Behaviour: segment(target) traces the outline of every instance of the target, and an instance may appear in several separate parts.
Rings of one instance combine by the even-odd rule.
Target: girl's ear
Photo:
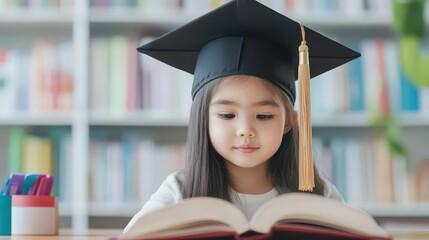
[[[294,111],[292,113],[292,122],[286,121],[284,129],[284,134],[288,133],[294,124],[295,125],[297,122],[297,113],[298,112]]]

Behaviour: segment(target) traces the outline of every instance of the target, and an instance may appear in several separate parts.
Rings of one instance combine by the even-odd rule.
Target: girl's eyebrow
[[[268,99],[266,100],[264,100],[253,103],[251,106],[266,106],[279,107],[279,106],[274,100]],[[236,102],[229,100],[223,99],[219,99],[214,102],[210,104],[213,105],[226,105],[239,106],[240,104]]]
[[[268,99],[270,100],[264,100],[257,102],[251,105],[254,106],[266,106],[279,107],[279,106],[274,100]]]

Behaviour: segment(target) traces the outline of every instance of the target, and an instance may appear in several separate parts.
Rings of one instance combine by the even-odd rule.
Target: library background
[[[55,175],[54,195],[59,199],[60,227],[76,229],[97,228],[122,228],[157,188],[167,174],[183,167],[188,114],[191,102],[190,91],[193,77],[135,52],[139,45],[189,21],[227,1],[223,0],[40,0],[29,1],[0,0],[0,180],[6,179],[10,172],[41,172]],[[324,175],[333,181],[350,205],[365,210],[386,228],[428,227],[429,215],[429,87],[420,86],[407,75],[400,63],[400,36],[393,28],[393,3],[389,0],[261,0],[260,2],[362,53],[361,58],[312,80],[312,108],[315,161]],[[428,21],[429,10],[426,6],[424,19]]]

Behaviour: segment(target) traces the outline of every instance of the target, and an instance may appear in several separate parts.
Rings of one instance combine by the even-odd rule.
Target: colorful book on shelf
[[[123,234],[112,239],[206,239],[223,237],[221,239],[376,239],[383,240],[392,239],[374,220],[370,215],[350,207],[338,201],[321,196],[305,193],[288,193],[275,198],[262,205],[249,222],[241,211],[234,205],[221,199],[204,197],[187,199],[177,204],[168,206],[133,218],[133,219],[125,229]]]
[[[401,99],[402,99],[401,106],[403,111],[419,111],[420,109],[419,102],[420,104],[419,98],[420,98],[419,94],[420,92],[411,80],[405,73],[403,69],[401,69],[400,74],[400,79]]]
[[[330,146],[332,161],[332,167],[333,181],[341,194],[342,192],[346,202],[348,202],[348,195],[345,193],[348,193],[348,181],[346,173],[347,163],[345,160],[346,152],[345,148],[346,144],[343,138],[335,138],[331,141]]]
[[[49,138],[37,136],[29,135],[23,139],[22,152],[22,171],[26,173],[36,172],[41,173],[49,174],[53,175],[54,168],[53,149],[52,142]]]
[[[109,48],[108,52],[110,59],[108,71],[108,76],[109,112],[113,114],[119,114],[124,113],[127,109],[127,76],[128,52],[127,54],[128,46],[128,41],[127,37],[118,35],[110,38],[109,41]],[[115,59],[122,59],[123,61],[116,62]]]
[[[362,59],[360,58],[355,61],[350,62],[348,66],[348,84],[349,106],[349,110],[353,112],[363,112],[365,109],[365,104],[364,102],[365,98],[363,77],[362,70],[363,72],[362,63]],[[353,45],[353,49],[359,52],[361,51],[359,44]]]
[[[22,144],[24,137],[25,139],[26,134],[24,129],[20,127],[16,127],[12,129],[12,130],[9,137],[9,151],[8,168],[9,172],[17,172],[21,171],[22,165]]]
[[[48,137],[50,140],[52,144],[53,151],[52,155],[53,159],[53,173],[56,179],[60,179],[60,176],[64,174],[61,170],[62,170],[61,166],[66,159],[61,159],[63,158],[67,158],[67,156],[62,156],[64,155],[63,150],[64,152],[62,145],[63,139],[69,137],[69,130],[61,128],[52,128],[48,130]],[[54,189],[53,191],[55,196],[59,196],[60,185],[59,184],[55,184]],[[64,187],[64,191],[65,190],[69,188]],[[71,167],[66,168],[71,170]]]
[[[70,64],[69,59],[73,59],[73,47],[71,42],[62,42],[58,44],[58,72],[55,74],[59,75],[58,97],[57,102],[58,107],[57,110],[70,111],[73,107],[73,88],[74,83],[73,72],[73,64]]]
[[[388,89],[388,94],[390,110],[391,113],[396,114],[400,113],[401,109],[401,100],[402,102],[401,96],[400,77],[400,73],[399,52],[397,42],[389,40],[384,42],[384,56],[386,68],[387,83]]]
[[[374,178],[375,196],[378,203],[386,204],[390,204],[395,202],[394,193],[393,178],[399,176],[393,176],[392,167],[392,156],[388,146],[386,142],[382,136],[376,136],[372,141],[373,149],[372,147],[373,160]]]
[[[109,38],[93,38],[91,41],[90,52],[90,64],[91,68],[89,69],[90,73],[89,88],[90,93],[89,96],[89,103],[91,111],[100,112],[107,112],[109,105],[109,88],[108,84],[109,74],[109,64],[110,60],[109,53]]]

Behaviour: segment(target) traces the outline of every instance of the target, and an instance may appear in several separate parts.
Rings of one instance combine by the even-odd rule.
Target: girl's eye
[[[219,117],[222,119],[233,119],[235,116],[235,114],[227,113],[225,114],[219,114]]]
[[[268,120],[273,118],[273,115],[269,115],[261,114],[256,116],[258,117],[257,118],[261,120]]]

